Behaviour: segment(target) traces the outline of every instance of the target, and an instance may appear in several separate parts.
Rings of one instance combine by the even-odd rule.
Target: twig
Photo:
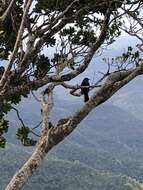
[[[36,126],[31,129],[34,130],[39,127],[42,123],[42,121],[40,121]]]
[[[23,127],[25,128],[26,126],[24,122],[19,113],[18,109],[17,109],[14,107],[11,108],[16,111],[17,116]],[[41,137],[32,130],[34,129],[29,129],[29,131],[33,134],[38,137]]]
[[[40,102],[40,101],[34,93],[32,90],[31,92],[36,101]]]

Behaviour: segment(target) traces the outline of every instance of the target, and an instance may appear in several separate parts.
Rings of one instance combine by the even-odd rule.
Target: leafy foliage
[[[100,1],[92,0],[80,0],[76,2],[74,7],[70,9],[72,10],[70,12],[71,15],[77,11],[84,7],[86,7],[86,10],[83,9],[81,13],[82,16],[88,12],[92,12],[93,13],[98,12],[105,13],[107,9],[108,6],[106,2],[104,4],[104,1],[102,6],[100,6]],[[55,10],[56,8],[56,10],[61,12],[65,10],[66,8],[71,2],[70,0],[63,0],[59,1],[53,0],[47,1],[42,0],[38,1],[37,0],[35,11],[39,13],[41,13],[43,11],[47,13],[48,13]],[[111,6],[113,10],[122,5],[121,4],[121,3],[116,1],[113,1]]]
[[[124,68],[129,67],[133,65],[138,66],[141,60],[142,60],[140,55],[139,51],[135,51],[131,46],[129,46],[126,52],[124,52],[121,56],[117,56],[115,60],[116,62],[120,62],[121,66],[122,64]]]
[[[29,138],[29,135],[30,131],[29,127],[23,126],[20,128],[18,128],[17,133],[17,137],[21,142],[24,146],[35,146],[35,145],[37,141],[36,141],[31,138]]]
[[[108,38],[109,42],[108,43],[110,44],[114,42],[115,40],[115,38],[119,37],[121,34],[121,32],[119,28],[122,24],[120,20],[117,20],[113,22],[109,29],[108,34],[108,36],[109,40]]]
[[[17,32],[20,25],[22,13],[23,13],[22,8],[23,1],[21,0],[17,0],[17,3],[15,4],[14,11],[12,13],[12,17],[10,16],[8,16],[8,17],[5,22],[4,22],[2,26],[0,26],[0,59],[5,60],[7,60],[9,55],[10,51],[12,51],[17,37]],[[0,1],[1,6],[0,13],[0,17],[4,13],[7,7],[7,5],[1,2]],[[15,20],[13,23],[13,17],[14,19]]]
[[[4,115],[8,113],[10,111],[11,107],[11,105],[7,103],[3,104],[1,104],[0,107],[0,147],[3,148],[4,148],[6,143],[6,139],[3,137],[4,133],[7,133],[8,131],[9,123],[4,117]]]
[[[0,136],[0,148],[5,148],[6,143],[6,139],[2,136]]]
[[[50,61],[48,57],[47,57],[43,54],[39,56],[37,56],[34,58],[32,60],[33,67],[35,67],[34,76],[37,78],[41,78],[45,76],[48,72],[50,69]]]

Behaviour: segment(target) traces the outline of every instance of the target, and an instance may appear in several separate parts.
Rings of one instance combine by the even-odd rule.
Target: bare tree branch
[[[0,81],[0,89],[2,89],[5,84],[5,83],[7,80],[7,78],[10,73],[10,71],[12,67],[15,57],[16,54],[18,50],[20,42],[21,42],[21,38],[23,34],[24,30],[25,23],[26,17],[27,15],[32,2],[32,0],[29,0],[27,3],[27,4],[24,11],[20,27],[18,33],[17,40],[16,40],[14,48],[11,56],[10,59],[9,63],[6,69],[5,70],[5,71]]]
[[[5,190],[17,190],[21,189],[21,188],[27,180],[29,176],[31,176],[33,172],[40,164],[44,158],[46,154],[45,149],[46,148],[49,136],[51,130],[49,128],[49,123],[48,119],[49,117],[49,113],[51,112],[53,105],[53,90],[54,86],[52,85],[50,85],[48,89],[49,91],[47,95],[48,95],[48,101],[46,101],[45,96],[43,93],[41,95],[39,99],[40,99],[42,107],[43,112],[42,113],[43,117],[41,133],[40,138],[38,142],[36,150],[34,152],[31,157],[15,175],[12,179],[8,185]]]
[[[18,109],[17,109],[13,107],[11,108],[16,111],[17,116],[23,127],[27,127],[26,126],[24,122],[19,113]],[[33,129],[29,129],[30,133],[34,134],[35,136],[39,137],[41,137],[32,130],[35,129],[34,127]]]
[[[14,0],[10,1],[10,3],[3,15],[0,17],[0,26],[3,24],[11,12],[12,9],[14,4],[16,1],[17,0]]]

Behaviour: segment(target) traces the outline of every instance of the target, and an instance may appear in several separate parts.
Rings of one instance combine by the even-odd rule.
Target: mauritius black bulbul
[[[90,84],[89,83],[89,79],[88,78],[84,78],[81,84],[81,94],[85,95],[84,96],[84,102],[87,102],[89,99],[89,94],[88,96]]]

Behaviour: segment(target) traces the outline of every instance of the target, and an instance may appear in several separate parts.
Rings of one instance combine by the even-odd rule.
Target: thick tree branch
[[[41,94],[40,99],[42,107],[42,116],[43,116],[41,133],[40,138],[35,151],[34,152],[31,157],[23,166],[14,176],[8,185],[5,189],[6,190],[20,190],[21,188],[27,180],[32,174],[37,167],[39,166],[46,155],[45,149],[47,146],[47,140],[49,136],[50,132],[49,125],[49,120],[48,122],[50,112],[51,112],[53,105],[53,91],[54,85],[50,85],[48,89],[49,89],[48,96],[48,102],[45,98],[45,96],[42,92],[42,96]]]
[[[20,27],[19,29],[17,38],[15,44],[12,54],[10,58],[9,64],[8,64],[2,77],[0,81],[0,89],[2,89],[5,84],[10,73],[11,68],[12,68],[15,57],[15,56],[17,52],[18,51],[22,36],[24,31],[25,21],[29,10],[32,3],[32,0],[29,0],[27,3],[27,4],[24,11]]]
[[[51,132],[49,137],[49,141],[46,151],[47,153],[50,149],[61,141],[73,131],[77,126],[93,109],[99,105],[103,103],[119,90],[121,88],[136,77],[137,76],[141,74],[143,74],[143,63],[138,68],[131,70],[128,72],[122,74],[123,73],[120,73],[120,75],[118,79],[117,76],[115,81],[113,78],[113,81],[106,80],[105,84],[98,90],[94,92],[94,93],[90,99],[82,108],[69,118],[69,120],[63,125],[59,125],[55,128],[53,128]],[[121,75],[123,76],[121,77],[120,77]]]
[[[69,20],[64,18],[64,16],[72,7],[75,3],[79,1],[80,0],[75,0],[69,5],[68,5],[66,9],[58,16],[57,16],[55,20],[51,22],[48,26],[43,29],[37,29],[34,31],[35,35],[35,38],[33,35],[33,40],[35,40],[36,36],[40,37],[41,38],[37,41],[35,46],[33,47],[33,43],[32,46],[30,46],[34,48],[32,48],[30,51],[29,48],[25,54],[23,59],[19,65],[17,71],[19,74],[23,73],[25,70],[29,65],[28,60],[28,56],[32,54],[38,53],[45,42],[46,39],[53,36],[61,30],[69,21]]]
[[[12,10],[13,6],[16,1],[16,0],[12,0],[12,1],[11,0],[9,5],[8,8],[5,10],[4,14],[0,17],[0,26],[2,26],[3,24],[9,15],[10,15],[11,11]],[[0,28],[1,28],[1,27]]]

